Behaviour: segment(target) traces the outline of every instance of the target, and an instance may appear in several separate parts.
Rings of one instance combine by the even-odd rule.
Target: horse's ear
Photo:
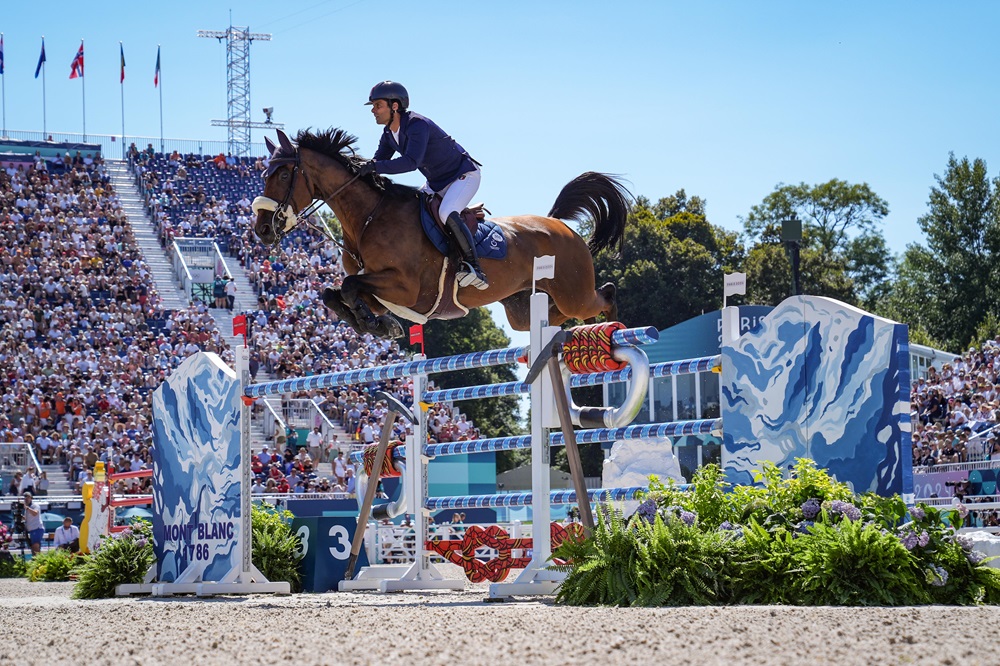
[[[280,129],[276,129],[279,141],[281,148],[291,153],[295,153],[295,149],[291,141],[287,135]]]
[[[269,155],[273,155],[277,147],[270,139],[270,138],[265,136],[264,141],[265,141],[265,145]]]

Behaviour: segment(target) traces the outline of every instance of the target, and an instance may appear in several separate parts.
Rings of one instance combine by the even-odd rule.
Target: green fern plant
[[[695,525],[687,525],[679,518],[668,513],[666,519],[657,514],[652,523],[642,520],[636,521],[634,527],[637,539],[636,585],[638,594],[632,604],[640,606],[654,606],[705,605],[723,602],[728,598],[726,566],[733,549],[730,540],[717,530],[702,531]]]
[[[557,602],[569,605],[601,605],[632,606],[639,595],[637,580],[638,570],[637,564],[639,547],[637,531],[627,526],[623,518],[615,512],[609,512],[597,511],[598,521],[591,536],[583,541],[567,540],[553,553],[553,557],[573,562],[571,567],[557,594]]]
[[[929,602],[929,594],[916,558],[904,546],[897,536],[874,525],[846,519],[831,525],[824,513],[824,520],[818,521],[802,536],[794,540],[793,558],[794,568],[801,572],[792,583],[792,603],[807,605],[882,606],[913,605]]]

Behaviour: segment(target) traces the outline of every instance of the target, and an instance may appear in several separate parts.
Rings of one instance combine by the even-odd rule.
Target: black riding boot
[[[462,263],[455,277],[460,287],[473,286],[482,291],[489,287],[486,277],[479,264],[474,242],[471,232],[457,212],[452,212],[444,224],[455,245],[462,257]]]

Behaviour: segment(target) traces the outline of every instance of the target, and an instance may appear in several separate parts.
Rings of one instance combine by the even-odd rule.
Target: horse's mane
[[[297,133],[296,142],[300,148],[306,148],[323,154],[335,160],[353,174],[358,172],[358,167],[367,160],[355,152],[354,147],[358,139],[344,130],[332,127],[326,130],[313,131],[310,127]],[[389,198],[411,199],[417,196],[418,190],[412,187],[396,183],[383,176],[373,173],[361,179],[377,190],[385,192]]]

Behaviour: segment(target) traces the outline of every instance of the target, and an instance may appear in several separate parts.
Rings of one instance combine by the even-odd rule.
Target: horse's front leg
[[[390,339],[400,338],[403,334],[402,326],[395,317],[389,314],[376,315],[362,297],[362,294],[374,294],[367,280],[367,276],[352,275],[344,279],[341,289],[341,297],[344,303],[356,318],[359,327],[354,327],[360,332],[369,332],[379,337]]]

